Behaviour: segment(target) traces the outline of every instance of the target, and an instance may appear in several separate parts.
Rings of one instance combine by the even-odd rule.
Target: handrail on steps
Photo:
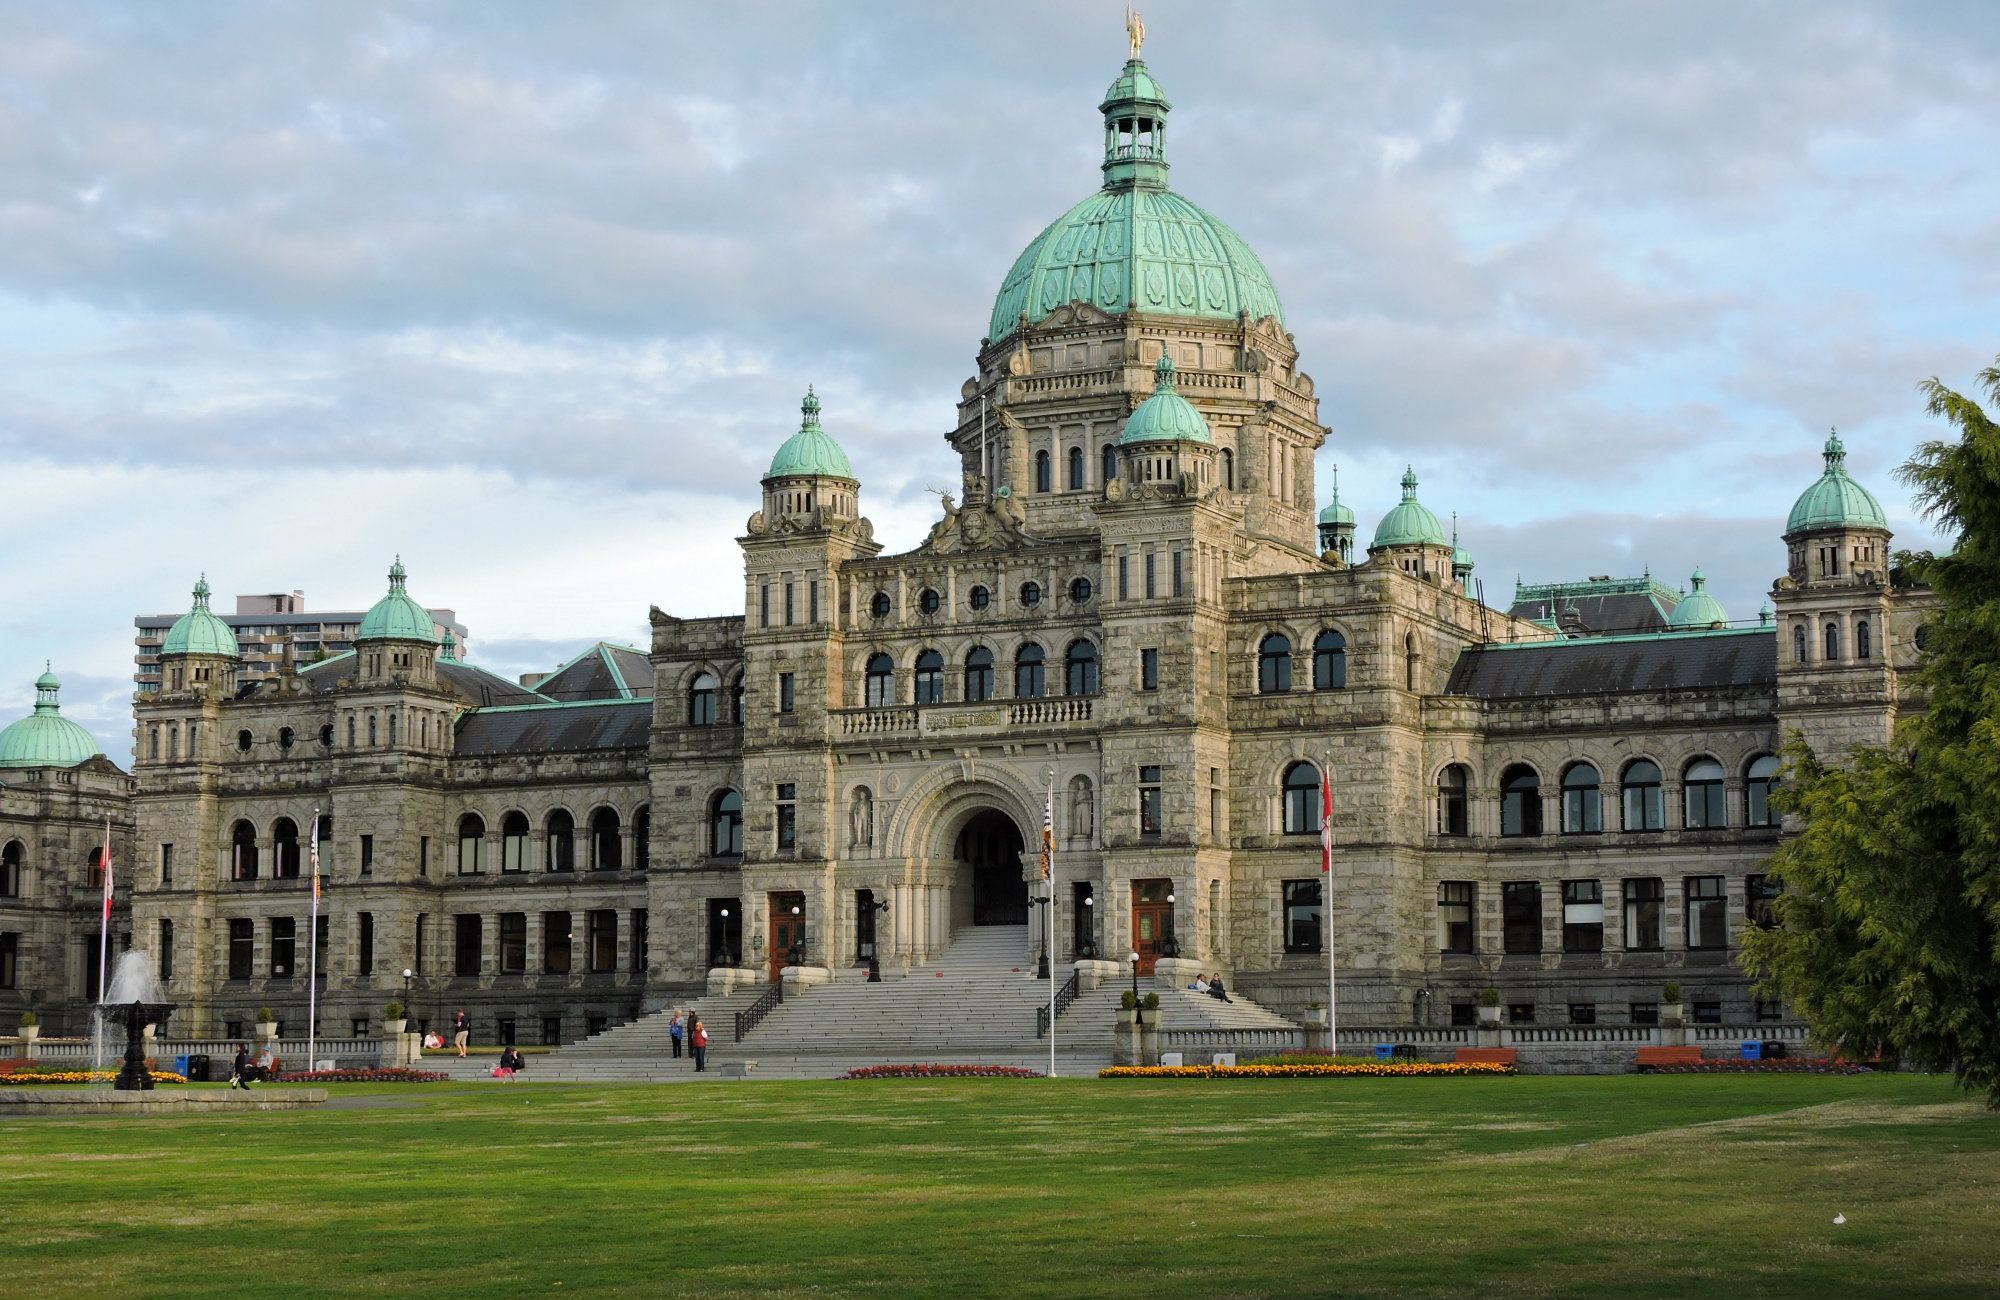
[[[746,1034],[782,1002],[784,998],[783,983],[775,982],[748,1008],[734,1013],[734,1041],[741,1042]]]

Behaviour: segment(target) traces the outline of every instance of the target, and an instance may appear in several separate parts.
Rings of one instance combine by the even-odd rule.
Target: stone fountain
[[[174,1008],[161,994],[153,975],[149,954],[129,949],[119,957],[110,986],[104,1000],[94,1012],[105,1026],[123,1026],[126,1042],[122,1067],[112,1085],[117,1091],[150,1091],[155,1086],[146,1062],[144,1035],[147,1028],[161,1026]]]

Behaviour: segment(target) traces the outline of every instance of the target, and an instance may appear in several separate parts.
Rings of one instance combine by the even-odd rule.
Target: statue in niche
[[[874,824],[873,797],[868,787],[857,787],[851,796],[849,816],[850,848],[860,849],[872,847]]]
[[[1069,829],[1072,838],[1088,838],[1094,833],[1094,793],[1092,785],[1087,777],[1079,775],[1071,780]]]

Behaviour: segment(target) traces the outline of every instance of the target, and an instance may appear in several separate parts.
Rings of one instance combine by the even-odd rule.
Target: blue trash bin
[[[1375,1045],[1375,1056],[1378,1061],[1386,1062],[1393,1060],[1394,1048],[1393,1044],[1384,1043]]]
[[[174,1072],[185,1078],[188,1074],[188,1057],[185,1053],[175,1057]]]
[[[1741,1059],[1748,1061],[1762,1059],[1762,1042],[1753,1040],[1741,1042]]]

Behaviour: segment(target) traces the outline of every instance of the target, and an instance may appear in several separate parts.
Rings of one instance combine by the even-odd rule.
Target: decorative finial
[[[1156,391],[1175,391],[1176,367],[1170,355],[1163,353],[1156,365]]]
[[[193,607],[198,610],[204,610],[208,608],[210,593],[210,588],[206,581],[205,572],[200,575],[193,591]]]
[[[1705,582],[1705,577],[1699,566],[1694,569],[1691,580],[1694,591],[1699,592],[1701,591]]]
[[[1135,62],[1140,61],[1146,29],[1140,13],[1127,4],[1125,27],[1128,35],[1128,60]]]
[[[820,423],[821,402],[817,398],[813,387],[809,384],[808,391],[802,403],[802,430],[819,428]]]
[[[1413,471],[1413,466],[1406,465],[1406,471],[1401,481],[1403,500],[1408,501],[1416,501],[1416,491],[1418,484],[1418,480]]]
[[[1338,465],[1335,463],[1330,466],[1331,494],[1332,503],[1337,506],[1339,502],[1338,483]]]
[[[455,639],[450,629],[445,627],[442,638],[442,648],[439,656],[440,660],[447,662],[458,662],[458,658]]]
[[[1844,462],[1845,452],[1844,445],[1837,433],[1837,427],[1832,427],[1824,447],[1824,457],[1829,470],[1840,468]]]
[[[1452,529],[1451,538],[1454,551],[1456,551],[1458,547],[1459,534],[1458,529],[1458,518],[1455,510],[1451,513],[1452,525]]]
[[[388,575],[392,591],[402,589],[407,575],[398,552],[389,571]]]

